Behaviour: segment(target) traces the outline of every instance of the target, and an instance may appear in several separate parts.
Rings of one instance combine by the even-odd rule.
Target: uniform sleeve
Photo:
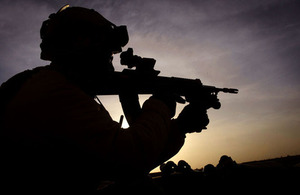
[[[134,164],[139,164],[148,170],[150,170],[154,168],[177,153],[183,144],[184,137],[175,126],[170,119],[170,114],[168,109],[161,101],[151,98],[144,103],[141,116],[137,120],[131,127],[125,130],[121,130],[119,135],[116,141],[116,147],[115,147],[118,160],[124,159],[128,158],[134,160]]]

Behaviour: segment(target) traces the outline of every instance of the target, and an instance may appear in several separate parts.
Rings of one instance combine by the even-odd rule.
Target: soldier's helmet
[[[100,14],[94,10],[81,7],[71,7],[68,4],[60,9],[57,13],[52,13],[46,21],[44,21],[40,30],[40,34],[42,41],[41,46],[41,59],[53,61],[56,57],[74,53],[75,56],[78,52],[82,52],[79,47],[75,47],[79,37],[88,37],[92,42],[88,47],[103,47],[109,50],[113,53],[121,52],[123,47],[128,43],[128,35],[126,26],[117,26],[105,18]]]

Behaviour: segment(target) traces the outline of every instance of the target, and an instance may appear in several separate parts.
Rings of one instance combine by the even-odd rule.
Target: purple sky
[[[22,70],[48,64],[48,62],[39,60],[39,46],[40,42],[39,31],[41,24],[51,13],[55,12],[66,3],[76,6],[81,6],[94,9],[111,21],[118,25],[127,24],[131,42],[125,47],[133,47],[136,54],[157,59],[156,69],[161,70],[161,75],[191,78],[200,78],[204,84],[222,87],[232,87],[240,89],[240,93],[236,95],[220,95],[222,106],[221,110],[209,110],[211,122],[207,131],[197,134],[188,135],[185,145],[178,155],[174,157],[174,161],[184,159],[191,164],[193,168],[199,168],[208,163],[216,164],[221,155],[226,154],[239,162],[296,154],[300,154],[300,69],[299,65],[300,57],[300,1],[292,0],[250,0],[157,0],[109,1],[93,0],[89,1],[19,0],[0,0],[0,83]],[[117,97],[101,97],[113,117],[116,121],[122,113]],[[122,70],[116,55],[114,63],[117,70]],[[178,112],[184,106],[178,105]]]

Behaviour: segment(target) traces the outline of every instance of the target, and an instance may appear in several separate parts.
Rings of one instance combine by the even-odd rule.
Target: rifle
[[[128,47],[128,50],[121,53],[120,57],[121,59],[121,64],[129,67],[121,72],[114,72],[113,74],[107,75],[106,80],[107,84],[98,91],[97,95],[105,95],[136,94],[154,94],[163,92],[176,94],[179,97],[177,102],[182,103],[188,102],[195,105],[200,105],[206,109],[213,108],[218,109],[222,106],[217,96],[219,92],[237,94],[239,89],[229,88],[218,88],[214,86],[203,85],[200,79],[192,79],[158,76],[160,71],[154,69],[154,67],[156,60],[152,58],[143,58],[133,54],[133,49]],[[120,99],[123,110],[129,124],[131,123],[132,119],[136,117],[140,111],[140,106],[138,102],[138,98],[136,95],[132,101],[128,100],[122,101],[121,96]],[[131,69],[135,67],[135,70]]]

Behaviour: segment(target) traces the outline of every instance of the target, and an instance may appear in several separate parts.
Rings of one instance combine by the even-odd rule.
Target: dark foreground
[[[174,172],[168,175],[158,174],[154,177],[152,177],[155,184],[159,186],[165,194],[201,194],[201,192],[213,193],[242,194],[251,193],[260,194],[264,193],[268,194],[278,192],[298,192],[300,185],[300,156],[289,156],[291,157],[280,158],[262,161],[258,161],[238,164],[233,161],[222,164],[219,163],[217,167],[210,165],[206,165],[202,170],[189,170],[178,172]]]
[[[296,156],[290,156],[286,157],[260,161],[256,161],[238,164],[227,156],[221,156],[219,163],[216,167],[210,164],[201,169],[194,170],[184,161],[180,161],[177,165],[173,162],[169,162],[161,166],[162,172],[150,174],[146,179],[138,179],[138,180],[116,188],[108,190],[108,194],[122,194],[126,193],[131,194],[156,194],[167,195],[182,194],[186,195],[191,194],[215,194],[220,193],[225,194],[248,194],[250,193],[261,194],[282,193],[287,194],[299,192],[300,182],[300,155]]]

